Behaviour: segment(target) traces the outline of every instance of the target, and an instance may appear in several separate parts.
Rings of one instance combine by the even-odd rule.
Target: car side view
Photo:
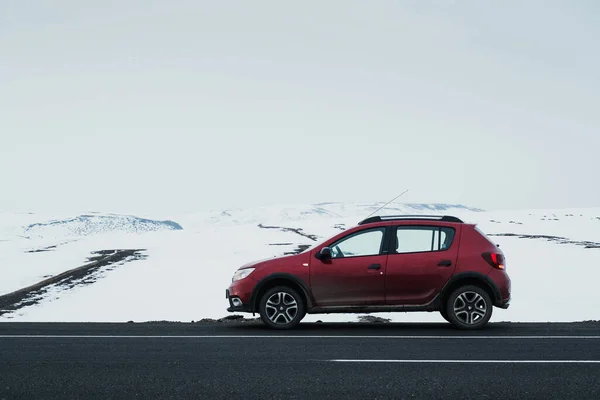
[[[493,307],[508,308],[510,303],[511,280],[507,274],[504,253],[474,224],[468,224],[453,216],[373,216],[301,253],[248,263],[236,270],[226,294],[229,304],[228,312],[259,313],[262,321],[271,328],[288,329],[297,326],[306,314],[337,313],[416,312],[440,312],[444,319],[460,329],[479,329],[485,327],[492,315]]]

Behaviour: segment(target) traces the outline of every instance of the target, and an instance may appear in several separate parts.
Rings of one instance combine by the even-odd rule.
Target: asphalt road
[[[298,330],[284,332],[267,330],[260,324],[221,323],[211,324],[46,324],[0,323],[0,399],[289,399],[463,399],[478,398],[527,399],[600,399],[600,323],[556,324],[490,324],[488,329],[476,333],[456,331],[446,324],[302,324]]]

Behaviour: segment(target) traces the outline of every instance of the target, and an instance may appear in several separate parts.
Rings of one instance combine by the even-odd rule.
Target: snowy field
[[[95,250],[142,249],[146,259],[127,260],[94,273],[94,279],[67,287],[55,285],[41,295],[38,302],[12,311],[0,310],[0,321],[92,321],[97,322],[187,321],[226,317],[228,304],[224,293],[236,268],[249,261],[276,256],[295,251],[299,245],[312,245],[360,221],[380,205],[372,204],[325,203],[321,204],[239,210],[219,210],[191,215],[143,216],[148,219],[107,214],[79,214],[59,216],[28,214],[0,213],[0,297],[65,271],[84,265]],[[389,207],[379,214],[450,214],[476,224],[504,249],[507,259],[507,270],[512,280],[512,303],[508,310],[494,309],[493,321],[567,321],[600,320],[600,293],[598,289],[600,246],[600,209],[534,210],[489,212],[456,205],[403,204]],[[443,321],[438,313],[384,313],[375,315],[395,321]],[[357,321],[357,315],[308,315],[304,321]]]

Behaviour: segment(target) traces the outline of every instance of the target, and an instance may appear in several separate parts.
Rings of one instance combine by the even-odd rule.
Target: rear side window
[[[391,243],[397,254],[408,253],[443,251],[448,249],[452,244],[455,234],[455,229],[447,227],[425,226],[401,226],[396,229],[395,243]]]

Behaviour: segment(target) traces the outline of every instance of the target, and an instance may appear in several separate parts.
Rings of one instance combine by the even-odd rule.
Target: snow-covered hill
[[[233,209],[217,210],[185,216],[185,227],[210,224],[224,225],[285,223],[287,221],[316,221],[334,219],[343,219],[352,218],[357,222],[384,206],[384,202],[372,203],[355,203],[325,202],[324,203],[291,205],[242,209]],[[406,203],[404,204],[391,204],[385,207],[382,212],[389,215],[394,214],[460,214],[484,211],[480,209],[457,204],[438,204]]]
[[[3,311],[0,306],[0,320],[35,321],[128,321],[169,320],[184,321],[225,317],[227,304],[224,293],[236,268],[248,261],[295,252],[355,224],[383,204],[320,203],[314,204],[235,210],[218,210],[190,215],[163,216],[154,220],[104,214],[82,219],[80,215],[43,218],[34,214],[0,214],[0,296],[56,276],[62,272],[84,265],[90,265],[103,256],[91,253],[102,250],[136,249],[135,256],[131,252],[120,258],[117,252],[107,252],[113,260],[97,264],[88,274],[61,284],[47,285],[28,306]],[[389,206],[376,214],[449,214],[477,224],[501,245],[507,256],[509,273],[513,281],[513,300],[510,310],[496,310],[492,320],[531,321],[567,321],[600,319],[600,293],[596,290],[599,274],[596,261],[600,255],[600,209],[499,211],[491,212],[459,205],[400,204]],[[436,313],[396,314],[380,316],[401,321],[442,321]],[[309,315],[306,320],[356,320],[355,315]]]
[[[0,213],[0,242],[13,241],[20,238],[31,240],[74,240],[95,235],[122,233],[139,233],[172,230],[183,230],[182,226],[176,222],[168,220],[157,220],[128,215],[94,213],[74,215],[50,216],[31,213]]]
[[[91,214],[89,215],[81,215],[71,218],[34,223],[29,225],[24,228],[24,234],[26,237],[49,238],[68,238],[88,236],[97,234],[112,233],[138,233],[154,231],[171,230],[179,230],[183,229],[178,223],[171,221],[159,221],[131,216],[108,214],[104,215],[98,214]]]

